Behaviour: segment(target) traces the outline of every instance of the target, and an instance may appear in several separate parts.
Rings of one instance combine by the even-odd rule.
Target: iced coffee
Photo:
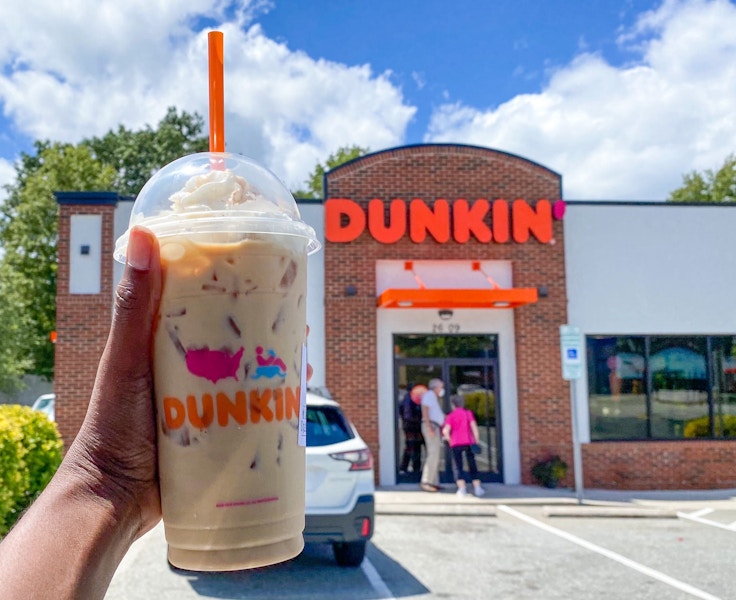
[[[159,237],[164,283],[154,342],[154,382],[156,399],[160,489],[170,563],[177,567],[195,570],[230,570],[262,566],[295,557],[303,547],[305,468],[303,406],[306,381],[306,256],[318,246],[312,230],[300,222],[293,198],[259,169],[243,168],[240,156],[203,154],[198,156],[197,173],[191,174],[192,156],[177,168],[190,174],[175,193],[166,194],[167,205],[149,218],[133,214],[130,223],[148,225]],[[171,181],[140,193],[144,197],[155,189],[159,194],[172,186]]]

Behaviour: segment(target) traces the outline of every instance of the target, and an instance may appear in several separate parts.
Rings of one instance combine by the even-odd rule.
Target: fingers
[[[162,285],[158,241],[151,232],[142,228],[134,228],[130,233],[124,274],[116,290],[112,323],[104,353],[100,361],[89,407],[83,425],[68,453],[70,469],[77,465],[84,476],[93,478],[102,498],[109,498],[123,519],[132,518],[131,525],[137,537],[152,527],[160,517],[160,504],[156,471],[155,421],[154,413],[151,360],[153,335]]]

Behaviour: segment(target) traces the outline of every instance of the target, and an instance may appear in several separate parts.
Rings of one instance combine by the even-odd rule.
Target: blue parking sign
[[[579,379],[582,375],[582,358],[583,352],[582,348],[583,340],[582,335],[578,327],[566,325],[560,326],[560,337],[563,379],[568,380],[572,380]]]

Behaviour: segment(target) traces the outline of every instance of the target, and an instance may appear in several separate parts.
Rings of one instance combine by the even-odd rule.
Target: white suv
[[[367,542],[373,534],[375,512],[374,497],[374,472],[372,454],[354,427],[342,412],[338,403],[311,390],[307,395],[306,502],[306,524],[304,536],[306,542],[331,543],[337,563],[342,566],[359,566],[364,557]]]
[[[55,393],[40,395],[34,402],[32,406],[33,409],[43,412],[51,421],[55,421]]]

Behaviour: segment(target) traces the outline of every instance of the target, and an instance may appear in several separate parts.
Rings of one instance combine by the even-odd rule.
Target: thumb
[[[150,370],[153,332],[161,291],[161,274],[158,241],[152,232],[142,227],[135,227],[130,233],[124,274],[116,290],[112,326],[102,362],[108,375],[116,382],[150,380]]]

